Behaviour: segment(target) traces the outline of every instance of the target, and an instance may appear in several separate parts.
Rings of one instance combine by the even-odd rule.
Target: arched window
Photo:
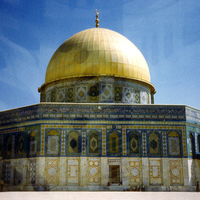
[[[189,135],[189,156],[193,158],[194,158],[195,154],[194,155],[195,152],[195,148],[194,137],[191,132]]]
[[[149,155],[152,156],[160,156],[161,154],[161,149],[160,136],[159,134],[155,132],[151,132],[149,136]]]
[[[168,142],[169,156],[180,156],[180,138],[178,133],[174,131],[173,130],[170,134],[169,132],[168,138]]]
[[[80,136],[78,132],[74,131],[73,131],[69,133],[68,137],[67,141],[68,140],[67,146],[68,148],[68,153],[71,154],[75,154],[80,153],[80,145],[81,141],[80,140]]]
[[[121,154],[121,138],[119,134],[120,133],[118,133],[115,131],[111,132],[109,135],[108,133],[107,140],[107,148],[108,152],[107,150],[108,155],[111,154],[114,156],[120,156]]]
[[[135,132],[132,132],[128,134],[128,149],[129,155],[138,156],[140,156],[141,149],[140,138],[139,134]]]
[[[11,135],[7,135],[4,140],[4,157],[6,158],[10,158],[11,157],[12,143],[12,139]]]
[[[55,130],[52,130],[48,132],[47,135],[47,155],[58,156],[60,152],[60,136],[59,132]]]
[[[100,137],[98,132],[93,132],[89,134],[88,139],[88,153],[91,154],[99,154],[101,153],[100,149],[101,145]]]
[[[115,132],[111,134],[110,135],[109,139],[110,143],[110,153],[118,153],[119,152],[118,141],[118,136]]]
[[[37,135],[35,131],[32,131],[29,136],[29,156],[36,156],[37,148]]]
[[[18,134],[16,140],[16,155],[21,157],[22,156],[23,156],[25,144],[23,135],[22,134]]]

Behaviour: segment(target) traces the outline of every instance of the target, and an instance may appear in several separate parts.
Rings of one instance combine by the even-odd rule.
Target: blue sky
[[[39,103],[40,97],[37,88],[41,86],[44,82],[46,68],[51,57],[58,47],[69,37],[82,30],[95,27],[95,9],[99,10],[100,27],[110,29],[120,33],[133,42],[140,50],[146,59],[150,70],[152,84],[154,84],[157,92],[155,95],[155,104],[182,104],[191,106],[200,109],[200,4],[199,0],[108,0],[19,0],[0,0],[0,107],[0,111],[29,105]]]

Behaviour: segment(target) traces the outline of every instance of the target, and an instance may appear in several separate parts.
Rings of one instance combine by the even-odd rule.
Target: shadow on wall
[[[5,191],[50,191],[50,187],[49,185],[41,175],[37,176],[38,181],[39,180],[43,180],[44,185],[40,184],[42,185],[36,183],[36,162],[33,163],[33,161],[29,159],[25,159],[27,160],[25,165],[20,160],[15,162],[13,166],[10,163],[10,161],[4,161],[3,166],[2,180],[0,180],[0,192]]]

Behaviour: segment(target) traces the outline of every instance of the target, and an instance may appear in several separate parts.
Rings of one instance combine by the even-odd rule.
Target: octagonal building
[[[134,44],[122,35],[111,30],[97,27],[82,31],[67,39],[54,53],[47,67],[44,85],[38,88],[41,102],[38,104],[0,112],[0,178],[4,191],[13,190],[88,190],[98,190],[102,191],[109,190],[134,190],[139,189],[163,191],[175,190],[180,191],[196,191],[196,185],[200,178],[200,110],[183,105],[154,105],[155,87],[151,84],[149,68],[144,57]]]

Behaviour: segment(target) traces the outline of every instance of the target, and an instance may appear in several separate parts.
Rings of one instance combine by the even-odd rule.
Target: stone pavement
[[[187,200],[196,200],[196,199],[200,200],[200,191],[199,193],[195,192],[1,192],[0,195],[0,199],[2,200],[6,199],[7,200],[40,200],[38,199],[47,200],[61,200],[59,199],[66,200],[64,199],[71,200],[103,200],[107,200],[105,199],[113,200],[111,199],[120,200],[143,200],[141,199],[150,200]]]

